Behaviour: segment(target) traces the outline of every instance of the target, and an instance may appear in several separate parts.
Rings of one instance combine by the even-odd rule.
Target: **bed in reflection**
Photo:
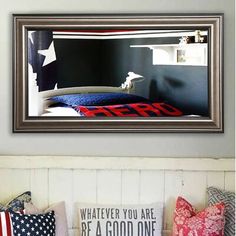
[[[122,83],[120,87],[102,86],[97,86],[75,87],[44,91],[39,93],[39,100],[40,108],[38,112],[40,116],[52,116],[61,117],[72,116],[95,117],[145,117],[182,116],[183,114],[180,110],[170,104],[160,102],[152,101],[149,99],[134,94],[135,83],[145,80],[144,77],[133,72],[129,72],[124,83]]]

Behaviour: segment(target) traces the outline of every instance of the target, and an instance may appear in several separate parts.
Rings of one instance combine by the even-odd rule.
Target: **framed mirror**
[[[13,20],[13,132],[223,132],[223,14],[163,14],[81,15],[22,15],[15,14]]]

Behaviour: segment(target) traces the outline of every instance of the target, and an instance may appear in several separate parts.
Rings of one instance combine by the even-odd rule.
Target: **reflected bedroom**
[[[123,29],[109,30],[91,30],[61,30],[27,30],[28,40],[27,46],[28,76],[28,117],[35,117],[101,117],[200,117],[209,117],[208,44],[208,30],[199,29],[187,30],[132,30]]]

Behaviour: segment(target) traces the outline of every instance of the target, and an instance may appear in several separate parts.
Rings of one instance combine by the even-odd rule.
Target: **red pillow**
[[[192,205],[183,198],[182,197],[178,197],[176,202],[176,206],[174,214],[173,231],[172,236],[224,236],[224,222],[225,224],[224,213],[225,207],[224,203],[219,203],[209,207],[199,212],[196,212]]]

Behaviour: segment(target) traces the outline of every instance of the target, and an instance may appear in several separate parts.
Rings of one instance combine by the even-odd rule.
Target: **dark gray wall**
[[[194,66],[160,65],[158,66],[153,66],[152,74],[149,78],[147,91],[151,99],[155,99],[169,103],[179,108],[186,114],[190,114],[208,116],[208,71],[206,66]]]
[[[135,93],[142,96],[149,98],[153,101],[165,102],[173,105],[179,108],[186,114],[191,114],[208,116],[208,90],[207,67],[201,66],[152,65],[152,51],[148,48],[131,48],[130,45],[156,44],[179,43],[179,38],[160,38],[150,39],[140,38],[138,39],[123,39],[101,40],[55,40],[55,44],[57,56],[58,68],[58,87],[85,86],[97,85],[112,86],[120,86],[125,79],[129,70],[144,76],[145,80],[141,82],[137,83]]]
[[[72,40],[54,40],[57,62],[57,67],[58,73],[56,74],[59,88],[81,86],[96,86],[101,85],[101,57],[100,53],[101,51],[101,40],[83,40],[85,39],[78,40]]]
[[[58,72],[56,76],[58,77],[58,87],[84,86],[95,85],[104,85],[119,86],[124,81],[128,71],[134,71],[141,74],[148,70],[152,64],[151,51],[147,48],[131,48],[130,45],[176,43],[180,42],[178,38],[140,38],[136,39],[113,39],[109,40],[83,39],[58,39],[54,40],[58,67]]]

